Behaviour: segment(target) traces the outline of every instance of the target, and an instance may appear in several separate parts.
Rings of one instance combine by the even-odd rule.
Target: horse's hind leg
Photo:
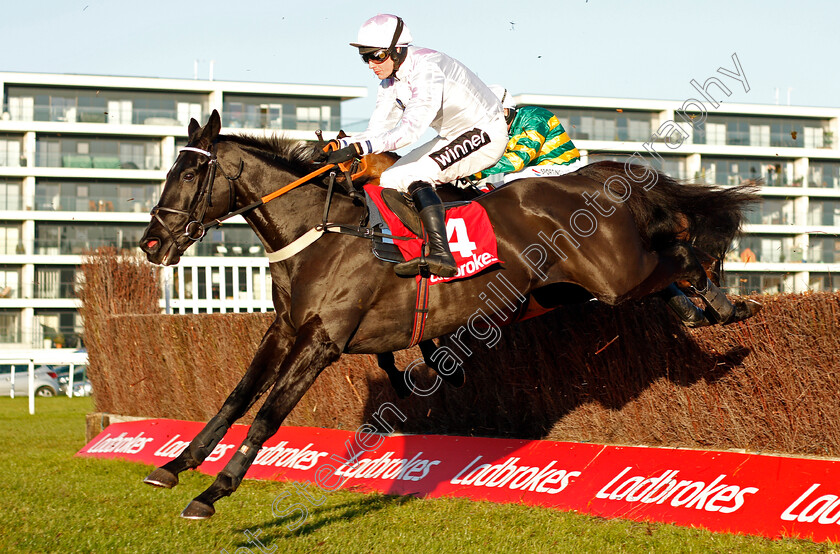
[[[193,439],[185,450],[175,458],[153,471],[144,479],[144,483],[163,488],[172,488],[178,484],[178,474],[189,469],[195,469],[207,458],[235,421],[244,415],[253,404],[275,380],[276,370],[292,345],[285,325],[276,320],[266,332],[254,358],[246,372],[236,387],[230,394],[219,411]]]
[[[207,519],[215,513],[214,503],[221,498],[232,494],[239,486],[247,470],[251,466],[264,442],[276,433],[281,423],[313,383],[321,370],[340,357],[341,350],[330,338],[317,317],[313,321],[301,327],[289,354],[283,362],[275,383],[249,430],[247,436],[211,486],[198,496],[184,510],[180,516],[189,519]]]

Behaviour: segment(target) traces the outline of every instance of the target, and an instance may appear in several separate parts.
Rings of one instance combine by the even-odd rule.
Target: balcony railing
[[[135,238],[125,237],[121,239],[116,238],[82,239],[35,239],[34,244],[34,254],[50,256],[57,255],[83,255],[87,252],[102,247],[113,247],[119,249],[135,250],[138,246],[140,235],[139,232]],[[208,256],[219,257],[265,257],[265,251],[262,245],[251,242],[244,243],[230,242],[214,242],[207,239],[195,244],[185,253],[184,257],[204,257]]]
[[[105,195],[93,197],[83,197],[62,195],[57,197],[53,195],[36,195],[36,209],[43,211],[63,211],[141,213],[149,213],[157,200],[153,199],[127,198],[123,196]]]
[[[159,170],[161,166],[161,156],[134,155],[136,156],[61,154],[57,154],[38,152],[36,156],[36,167],[54,167],[100,169],[126,169]]]

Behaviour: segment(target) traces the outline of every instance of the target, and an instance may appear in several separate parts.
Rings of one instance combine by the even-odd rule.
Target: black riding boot
[[[686,327],[700,327],[710,325],[710,323],[706,317],[703,310],[698,307],[673,283],[660,293],[665,300],[667,304],[678,316]]]
[[[711,313],[712,317],[719,323],[724,324],[728,323],[736,314],[736,309],[723,292],[707,278],[705,286],[702,290],[694,288],[695,292],[703,299],[707,306],[707,313]]]
[[[441,277],[451,277],[457,274],[457,267],[448,245],[444,219],[445,208],[434,189],[430,184],[418,181],[410,185],[408,190],[411,195],[424,227],[426,241],[429,246],[429,254],[424,257],[431,273]],[[420,273],[421,258],[420,257],[395,265],[395,272],[402,276],[414,276]]]

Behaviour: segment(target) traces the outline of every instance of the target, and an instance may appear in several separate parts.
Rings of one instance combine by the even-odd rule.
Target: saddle
[[[372,237],[372,251],[377,258],[383,261],[395,263],[401,263],[406,259],[395,243],[394,239],[388,237],[392,231],[376,203],[366,191],[368,215],[368,226],[377,234]],[[423,238],[423,229],[419,215],[408,196],[393,189],[380,189],[380,197],[385,208],[391,212],[410,233],[419,238]],[[444,208],[448,210],[470,204],[470,200],[459,200],[455,201],[444,202]],[[450,195],[444,192],[444,196]]]

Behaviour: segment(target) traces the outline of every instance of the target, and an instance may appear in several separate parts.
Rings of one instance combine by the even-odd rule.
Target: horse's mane
[[[283,166],[300,173],[307,173],[313,170],[313,160],[314,148],[312,144],[306,141],[294,139],[281,135],[259,136],[240,134],[220,135],[217,140],[235,143],[257,155],[275,166]]]

